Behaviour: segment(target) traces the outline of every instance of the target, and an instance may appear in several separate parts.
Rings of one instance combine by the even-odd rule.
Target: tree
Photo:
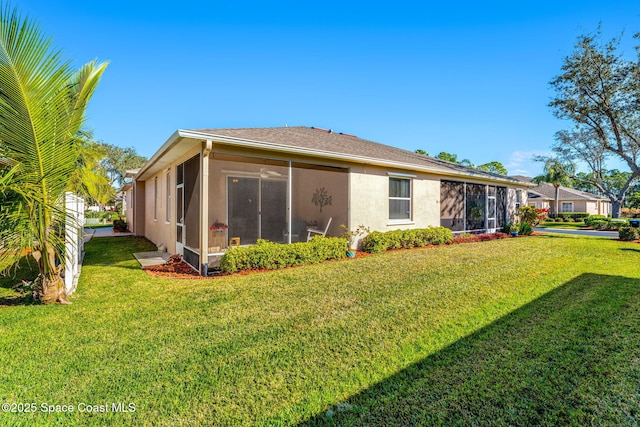
[[[555,200],[553,213],[557,218],[559,211],[559,186],[568,185],[571,183],[570,177],[571,173],[570,165],[563,164],[559,159],[553,158],[542,158],[538,157],[536,160],[545,162],[543,169],[543,174],[534,178],[533,181],[537,183],[546,182],[552,184],[555,188]]]
[[[458,160],[458,156],[455,154],[445,152],[441,152],[435,157],[438,158],[438,159],[454,163],[459,163]]]
[[[596,187],[612,201],[612,217],[618,217],[629,187],[640,175],[640,165],[638,156],[640,149],[640,60],[626,60],[618,53],[619,39],[613,39],[603,44],[598,42],[601,36],[599,29],[595,35],[584,35],[579,37],[573,53],[565,59],[561,74],[550,82],[557,95],[549,104],[555,116],[572,122],[573,128],[558,131],[554,150],[561,159],[576,168],[585,164],[589,171],[582,177],[572,176]],[[607,160],[612,157],[622,160],[632,171],[621,186],[612,187],[606,166]],[[640,52],[640,46],[635,48]]]
[[[506,168],[505,168],[503,164],[497,161],[493,161],[477,166],[477,169],[506,176],[508,173]]]
[[[438,158],[438,159],[454,163],[459,164],[473,168],[475,166],[467,159],[465,159],[458,161],[458,157],[456,154],[452,154],[447,152],[441,152],[435,157]]]
[[[507,175],[507,171],[505,167],[500,162],[496,161],[492,161],[476,167],[474,165],[470,160],[464,159],[459,161],[457,154],[454,154],[446,152],[441,152],[435,157],[438,159],[458,164],[472,168],[474,168],[488,172],[495,173],[503,175]],[[429,155],[426,151],[418,148],[415,152],[424,155]]]
[[[82,131],[77,135],[79,151],[76,168],[70,178],[70,182],[68,190],[85,198],[92,204],[105,205],[115,196],[115,190],[111,184],[107,175],[106,170],[102,167],[101,162],[106,154],[101,144],[93,140],[93,136],[91,132]]]
[[[0,153],[3,160],[0,175],[0,262],[15,263],[24,252],[30,252],[40,271],[34,283],[36,297],[45,303],[66,302],[66,296],[57,261],[64,259],[64,244],[61,230],[64,219],[64,209],[60,204],[77,163],[80,151],[77,136],[83,121],[85,109],[108,63],[90,62],[76,71],[72,69],[68,61],[63,61],[61,52],[52,50],[50,41],[43,36],[36,23],[28,19],[22,19],[17,10],[4,7],[0,12]]]
[[[102,167],[106,170],[107,175],[112,186],[121,187],[126,171],[130,169],[135,169],[141,167],[147,162],[147,158],[138,154],[132,147],[122,148],[111,144],[101,143],[101,145],[105,152],[105,155],[101,162]]]

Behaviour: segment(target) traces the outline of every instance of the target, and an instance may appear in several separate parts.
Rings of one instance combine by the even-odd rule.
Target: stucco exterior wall
[[[164,171],[155,175],[145,182],[145,198],[147,202],[145,217],[145,237],[157,245],[164,244],[169,249],[171,243],[175,246],[175,242],[170,241],[170,223],[166,222],[165,217],[166,207],[166,181],[169,175]]]
[[[352,166],[349,175],[349,190],[350,194],[349,211],[349,222],[352,229],[362,224],[376,231],[387,231],[397,229],[422,228],[440,225],[440,178],[424,174],[415,174],[412,179],[411,198],[412,218],[408,220],[389,220],[389,177],[392,172],[403,172],[382,168],[362,166]]]
[[[142,232],[144,236],[156,245],[165,244],[169,253],[176,253],[176,206],[175,202],[176,184],[176,166],[184,162],[194,156],[199,154],[200,149],[194,149],[164,167],[161,172],[155,174],[145,181],[143,186],[145,206],[144,213],[144,228]],[[156,177],[158,181],[158,196],[155,200],[155,181]],[[154,205],[157,199],[157,215],[154,219]],[[167,221],[167,201],[169,204],[169,221]],[[167,198],[167,191],[169,191],[169,198]],[[169,180],[169,185],[167,188],[167,180]]]
[[[138,181],[133,183],[133,199],[134,203],[133,214],[133,227],[132,231],[139,236],[145,236],[146,211],[145,188],[145,181]]]

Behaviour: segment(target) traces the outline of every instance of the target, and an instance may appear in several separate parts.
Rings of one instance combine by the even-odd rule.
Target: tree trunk
[[[612,210],[611,212],[612,218],[619,218],[620,216],[621,209],[622,205],[622,202],[618,200],[611,200],[611,206]]]
[[[60,275],[48,278],[40,275],[36,280],[36,285],[34,289],[36,292],[35,298],[46,304],[56,303],[65,304],[71,304],[66,298],[67,297],[64,285],[64,282]]]
[[[33,291],[34,299],[38,300],[45,304],[57,303],[64,304],[71,304],[68,300],[63,280],[60,274],[59,269],[55,264],[55,252],[51,246],[46,245],[47,250],[44,254],[40,251],[34,251],[32,254],[38,265],[40,273],[34,282]]]

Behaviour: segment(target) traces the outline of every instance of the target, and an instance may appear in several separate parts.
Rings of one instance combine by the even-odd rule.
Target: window
[[[166,222],[168,223],[170,222],[171,202],[171,175],[170,171],[167,171],[166,176],[166,207],[165,205],[166,213]]]
[[[157,220],[157,215],[158,195],[158,177],[155,177],[154,180],[154,220]]]
[[[411,179],[395,177],[389,177],[389,220],[411,220]]]
[[[562,202],[561,205],[561,212],[573,212],[574,210],[573,206],[573,202]]]
[[[519,209],[521,205],[522,201],[521,190],[515,189],[516,201],[515,205],[516,209]]]

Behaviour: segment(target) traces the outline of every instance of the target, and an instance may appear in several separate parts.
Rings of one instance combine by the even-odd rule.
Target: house
[[[559,212],[586,212],[590,214],[611,215],[611,201],[606,197],[574,189],[562,186],[559,186]],[[552,184],[543,182],[534,187],[529,189],[527,196],[529,206],[548,209],[552,212],[556,212],[555,205],[555,188]],[[532,182],[531,178],[520,176],[514,176],[514,178],[524,181]]]
[[[517,203],[526,203],[526,189],[532,185],[518,180],[469,168],[338,132],[312,127],[277,127],[270,128],[212,129],[177,130],[136,174],[129,189],[127,218],[134,233],[146,237],[156,244],[164,244],[169,252],[182,254],[184,260],[196,269],[211,265],[230,244],[252,244],[261,239],[284,243],[306,241],[309,228],[327,229],[327,236],[339,236],[342,223],[353,229],[361,224],[380,231],[443,225],[457,232],[492,232],[501,227],[513,216]]]

